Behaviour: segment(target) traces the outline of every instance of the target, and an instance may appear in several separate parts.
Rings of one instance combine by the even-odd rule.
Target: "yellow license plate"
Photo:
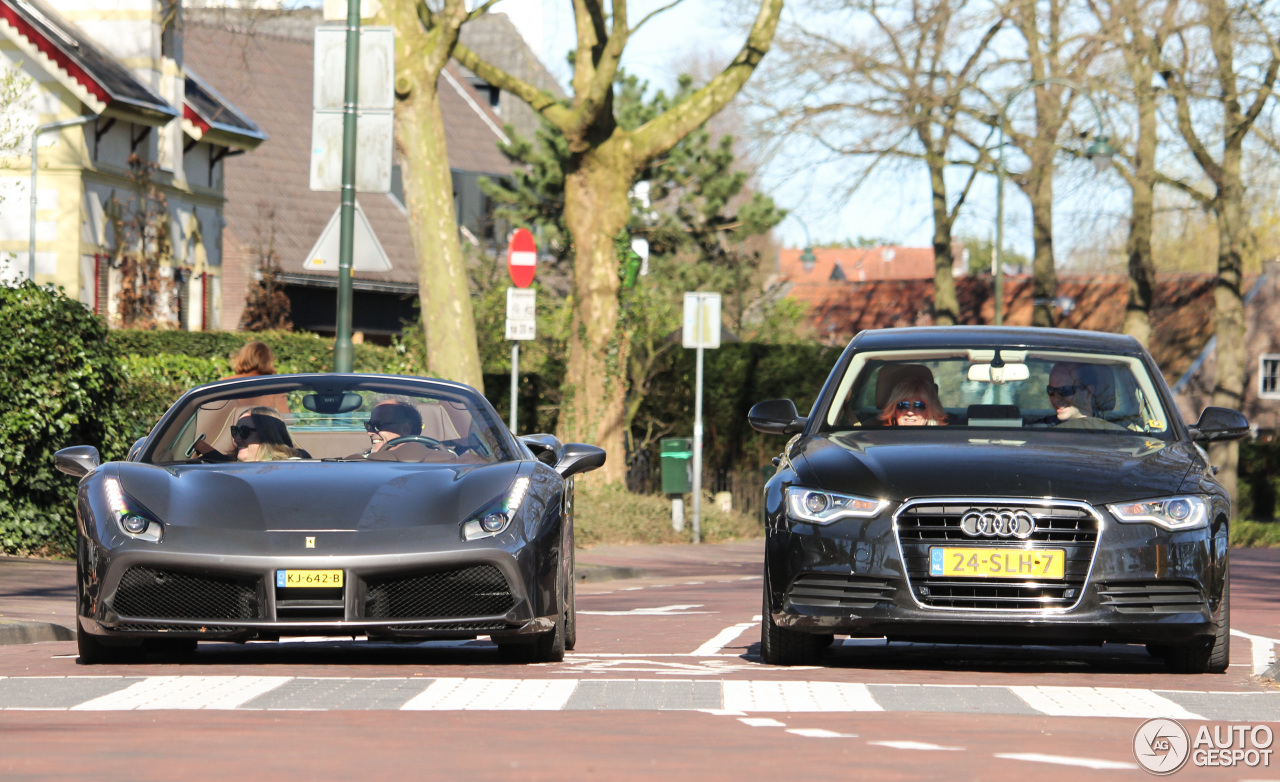
[[[278,570],[276,574],[276,586],[291,588],[341,588],[344,584],[344,570]]]
[[[930,549],[930,576],[972,578],[1064,579],[1065,551],[1057,549],[1038,549],[1034,550],[987,548],[951,548],[935,547]]]

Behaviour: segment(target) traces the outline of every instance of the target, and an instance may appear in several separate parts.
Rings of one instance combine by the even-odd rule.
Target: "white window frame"
[[[1280,400],[1280,353],[1264,353],[1259,356],[1258,371],[1258,395],[1260,399]],[[1264,383],[1268,376],[1276,378],[1276,385],[1270,390],[1265,390]],[[1271,373],[1266,372],[1268,362],[1275,363],[1275,371]]]

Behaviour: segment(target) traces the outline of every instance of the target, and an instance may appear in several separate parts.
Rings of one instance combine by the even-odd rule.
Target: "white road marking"
[[[876,702],[865,684],[799,681],[726,681],[722,683],[724,695],[723,708],[748,712],[842,712],[883,711],[882,707]]]
[[[1255,635],[1232,629],[1231,635],[1247,639],[1251,642],[1252,660],[1252,670],[1254,675],[1262,675],[1276,660],[1275,650],[1276,644],[1280,644],[1278,640],[1262,636]]]
[[[786,732],[797,735],[814,738],[856,738],[858,734],[845,734],[823,729],[788,729]]]
[[[1037,711],[1054,716],[1068,716],[1153,718],[1160,717],[1204,720],[1203,716],[1191,712],[1175,702],[1146,689],[1045,686],[1008,686],[1010,691]]]
[[[73,706],[70,710],[87,710],[218,709],[233,709],[290,681],[292,677],[282,676],[159,676],[145,679],[119,691]]]
[[[696,711],[715,716],[730,716],[739,717],[746,715],[742,712],[720,709],[699,709]]]
[[[737,638],[746,630],[756,626],[756,621],[737,624],[723,630],[714,637],[696,649],[692,654],[696,656],[711,656],[716,654],[725,646]]]
[[[945,746],[923,742],[911,741],[869,741],[867,744],[907,750],[938,751],[960,751],[965,748],[962,747]]]
[[[1035,753],[997,753],[994,757],[1001,758],[1082,767],[1100,770],[1117,770],[1138,769],[1137,764],[1094,759],[1065,756],[1047,755]]]
[[[443,678],[436,680],[421,693],[404,704],[400,710],[561,710],[576,690],[577,682],[560,680],[510,680]]]
[[[738,720],[751,727],[785,727],[785,723],[776,720],[771,718],[757,718],[743,717]]]
[[[669,606],[613,611],[578,610],[578,615],[623,616],[677,616],[697,614],[710,614],[719,612],[701,611],[693,611],[688,609],[701,608],[702,604],[678,604]]]

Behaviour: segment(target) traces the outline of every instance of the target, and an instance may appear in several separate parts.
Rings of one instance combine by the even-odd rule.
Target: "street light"
[[[789,213],[788,216],[792,217],[800,224],[806,235],[806,243],[800,258],[803,269],[807,273],[812,271],[816,263],[816,256],[813,251],[812,242],[807,226],[801,218],[795,213]]]
[[[1003,193],[1005,169],[1003,162],[1004,139],[1003,126],[1009,108],[1017,97],[1031,87],[1049,84],[1057,84],[1071,89],[1086,99],[1095,111],[1099,131],[1085,152],[1086,158],[1092,161],[1098,173],[1102,173],[1109,165],[1116,152],[1108,137],[1101,133],[1104,127],[1101,111],[1092,97],[1078,86],[1066,80],[1052,78],[1027,81],[1007,97],[998,120],[999,135],[997,167],[997,205],[995,246],[993,251],[994,297],[994,325],[1003,325],[1003,273],[1001,256],[1003,241]]]

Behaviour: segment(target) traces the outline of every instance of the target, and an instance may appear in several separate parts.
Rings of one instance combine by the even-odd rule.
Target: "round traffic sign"
[[[508,269],[511,278],[516,287],[525,288],[530,286],[534,278],[536,267],[536,247],[533,236],[527,229],[519,228],[513,234],[510,240],[508,250]]]

